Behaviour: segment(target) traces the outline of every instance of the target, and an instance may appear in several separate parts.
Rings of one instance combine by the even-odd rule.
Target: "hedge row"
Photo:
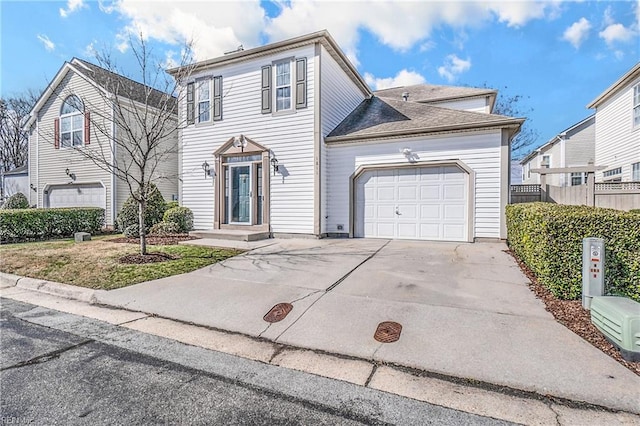
[[[588,237],[596,237],[605,239],[605,286],[607,294],[624,295],[640,302],[640,215],[633,213],[609,209],[580,206],[571,206],[548,203],[524,203],[507,206],[508,243],[513,251],[536,275],[540,283],[547,287],[557,297],[563,299],[577,299],[581,297],[582,275],[582,239]]]
[[[86,232],[95,233],[100,231],[105,223],[105,210],[100,208],[52,208],[50,209],[34,209],[0,210],[0,239],[3,243],[71,236],[76,232]]]

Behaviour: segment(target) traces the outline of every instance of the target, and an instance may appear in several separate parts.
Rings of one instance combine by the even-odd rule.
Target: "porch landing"
[[[203,239],[212,239],[223,240],[242,241],[249,242],[262,240],[270,238],[270,233],[267,231],[241,230],[223,229],[211,229],[209,230],[198,230],[189,232],[189,235]]]

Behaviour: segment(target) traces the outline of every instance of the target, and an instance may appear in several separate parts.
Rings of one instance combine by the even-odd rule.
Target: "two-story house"
[[[29,191],[30,204],[45,208],[91,206],[104,208],[107,227],[113,225],[118,212],[130,194],[130,187],[110,166],[116,164],[132,175],[138,173],[134,160],[136,149],[126,149],[142,142],[141,125],[137,127],[133,111],[149,114],[155,108],[166,108],[177,101],[174,97],[151,88],[83,60],[75,58],[63,65],[35,105],[25,126],[29,135]],[[167,122],[176,129],[163,137],[162,144],[167,147],[175,147],[174,151],[165,148],[161,160],[149,162],[144,171],[152,177],[165,199],[178,199],[178,139],[177,124]],[[172,114],[177,123],[177,113]],[[91,156],[102,161],[92,161]]]
[[[591,102],[586,108],[595,109],[596,128],[595,133],[595,157],[596,165],[606,166],[606,169],[596,172],[596,182],[626,182],[631,181],[640,182],[640,61],[626,73]]]
[[[181,204],[193,210],[195,229],[237,229],[262,231],[271,235],[340,236],[466,241],[506,238],[504,211],[509,196],[510,142],[524,120],[491,114],[496,94],[493,90],[422,85],[372,92],[327,31],[323,31],[206,60],[196,64],[191,78],[183,82],[184,100],[179,109],[189,123],[180,133]]]
[[[531,173],[531,169],[544,168],[558,168],[587,166],[595,161],[595,115],[591,115],[559,133],[544,144],[530,153],[521,160],[522,170],[522,184],[540,184],[540,173]],[[566,174],[549,174],[546,179],[547,184],[554,186],[573,186],[586,184],[586,172],[575,172]]]

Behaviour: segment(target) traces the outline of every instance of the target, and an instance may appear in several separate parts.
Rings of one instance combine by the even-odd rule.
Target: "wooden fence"
[[[553,202],[558,204],[577,205],[592,205],[589,201],[589,193],[587,185],[561,187],[546,185],[546,193],[541,189],[541,185],[511,185],[511,204],[539,201],[543,201]],[[627,211],[633,209],[640,209],[640,182],[610,182],[606,183],[595,183],[594,200],[593,204],[598,207],[610,208]]]

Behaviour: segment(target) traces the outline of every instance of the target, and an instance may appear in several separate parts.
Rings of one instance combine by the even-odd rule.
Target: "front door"
[[[235,224],[251,224],[252,190],[252,169],[251,165],[234,165],[230,167],[231,180],[230,187],[231,199],[229,205],[229,213],[230,223]]]

